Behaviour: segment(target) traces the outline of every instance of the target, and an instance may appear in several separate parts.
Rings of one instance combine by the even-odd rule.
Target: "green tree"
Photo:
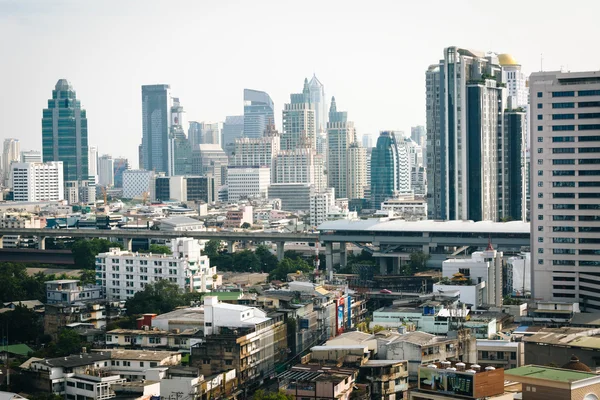
[[[427,269],[427,262],[430,258],[430,255],[426,254],[422,251],[418,251],[410,254],[409,264],[413,272],[419,272],[423,271]]]
[[[284,258],[288,258],[294,260],[299,259],[303,259],[302,254],[299,252],[292,250],[288,250],[284,251]]]
[[[267,392],[262,389],[258,389],[254,394],[252,398],[254,400],[293,400],[293,396],[288,395],[283,391],[281,390],[277,392]]]
[[[269,275],[269,280],[277,280],[286,281],[287,275],[291,273],[295,273],[298,271],[305,273],[310,273],[313,269],[307,262],[302,259],[294,259],[284,258],[278,265],[276,269],[272,270]]]
[[[210,258],[212,261],[212,259],[216,259],[219,255],[219,251],[221,243],[220,240],[214,239],[210,239],[205,245],[204,254]]]
[[[147,284],[142,291],[138,292],[126,302],[127,315],[137,315],[145,313],[154,313],[159,314],[169,312],[182,305],[186,305],[186,300],[182,291],[177,284],[166,280],[161,280],[153,284]]]
[[[112,247],[117,247],[121,248],[120,244],[104,239],[95,238],[90,240],[86,239],[81,239],[74,242],[71,247],[76,267],[84,269],[95,269],[95,258],[99,253],[106,252]]]
[[[232,258],[233,266],[234,271],[243,272],[251,272],[249,271],[257,272],[261,270],[261,264],[259,259],[257,255],[253,251],[249,250],[241,250],[243,251],[238,251],[232,254]]]
[[[251,228],[252,225],[250,223],[246,222],[244,222],[241,226],[242,229],[247,229]]]
[[[263,245],[260,245],[256,247],[255,253],[258,258],[260,262],[261,267],[261,271],[268,273],[277,268],[278,262],[277,257],[271,252],[269,248]]]
[[[161,254],[171,255],[172,251],[170,247],[165,245],[153,244],[151,244],[148,249],[149,250],[144,250],[140,252],[146,253]]]
[[[0,325],[3,331],[7,332],[12,344],[13,343],[17,343],[38,344],[38,343],[43,335],[43,321],[41,316],[36,312],[27,308],[28,307],[17,305],[13,311],[8,311],[0,314]]]
[[[73,354],[77,354],[82,351],[82,347],[86,347],[86,343],[80,337],[77,332],[71,329],[63,329],[59,335],[58,340],[55,347],[56,356],[65,356]]]

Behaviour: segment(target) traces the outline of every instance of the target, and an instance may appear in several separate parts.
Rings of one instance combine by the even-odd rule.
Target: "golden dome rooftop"
[[[501,66],[515,66],[520,65],[514,58],[512,55],[508,54],[504,53],[506,54],[499,54],[498,57],[499,62]]]

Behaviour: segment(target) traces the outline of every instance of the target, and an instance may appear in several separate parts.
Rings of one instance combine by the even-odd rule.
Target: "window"
[[[553,243],[562,244],[566,243],[570,244],[574,244],[575,242],[575,238],[553,238]]]
[[[85,389],[85,384],[82,382],[77,382],[76,386],[77,386],[78,389]]]
[[[553,165],[575,165],[575,160],[573,159],[553,159]]]
[[[150,368],[154,368],[157,367],[157,363],[155,362],[150,362]]]
[[[543,105],[540,103],[538,103],[537,106],[538,109],[542,109]]]
[[[537,119],[540,120],[544,119],[543,118],[543,116],[544,115],[541,114],[537,115]]]
[[[600,187],[600,181],[591,181],[589,182],[579,182],[579,187]]]
[[[575,153],[575,148],[553,148],[552,150],[553,154],[574,153]]]
[[[578,96],[591,96],[600,95],[600,90],[582,90],[578,91]]]
[[[489,354],[488,351],[482,351],[482,359],[487,359],[489,358]]]
[[[580,261],[579,264],[581,266],[593,266],[595,267],[600,266],[600,261]]]
[[[89,384],[85,384],[85,390],[89,391],[93,391],[94,389],[93,385]]]
[[[210,364],[210,359],[203,359],[202,362],[204,365]]]
[[[556,136],[552,138],[552,142],[556,143],[557,142],[575,142],[575,137],[573,136]]]
[[[556,126],[552,126],[552,131],[573,131],[575,130],[575,126],[573,125],[554,125]]]
[[[583,130],[599,130],[600,128],[600,124],[587,124],[583,125],[578,125],[578,130],[582,131]]]
[[[75,387],[75,383],[71,381],[67,381],[67,386],[71,387]]]
[[[575,119],[575,114],[553,114],[552,116],[552,120],[568,120]]]
[[[575,228],[570,226],[554,226],[553,228],[553,232],[575,232]]]
[[[594,198],[592,199],[600,198],[600,193],[579,193],[579,197],[580,199],[587,198]]]
[[[552,93],[552,97],[574,97],[575,95],[574,91],[553,91]]]
[[[579,136],[578,139],[580,142],[595,141],[600,141],[600,136]]]
[[[139,363],[140,367],[144,367],[144,362],[141,362]]]
[[[553,249],[553,254],[566,255],[575,255],[576,253],[575,249]]]
[[[575,171],[573,170],[557,170],[553,171],[553,176],[575,176]]]
[[[225,365],[231,366],[232,364],[232,360],[228,359],[229,360],[225,360]]]
[[[553,182],[552,185],[554,187],[575,187],[575,182],[569,181],[563,181],[561,182]]]
[[[575,221],[575,216],[571,215],[553,215],[553,221]]]
[[[600,107],[600,101],[590,101],[586,102],[580,102],[578,103],[578,107],[582,108],[591,107]]]
[[[573,102],[563,102],[559,103],[553,103],[552,106],[553,109],[573,108],[575,107],[575,103]]]
[[[510,359],[512,360],[516,360],[516,352],[511,352],[510,355]]]
[[[600,232],[600,227],[579,227],[579,232],[590,233],[595,233]]]
[[[538,98],[542,98],[543,97],[543,93],[541,92],[537,92],[537,96]]]
[[[542,141],[543,143],[543,137],[539,136],[541,137],[537,137],[537,141],[541,143]]]
[[[575,198],[575,193],[553,193],[553,198]]]
[[[573,266],[575,265],[575,261],[573,260],[553,260],[552,263],[553,265],[564,266]]]
[[[600,147],[582,147],[578,149],[579,153],[596,153],[600,152]]]
[[[579,207],[580,210],[600,210],[600,204],[583,204],[579,205]]]
[[[600,118],[600,113],[582,113],[578,114],[578,119],[591,119]]]

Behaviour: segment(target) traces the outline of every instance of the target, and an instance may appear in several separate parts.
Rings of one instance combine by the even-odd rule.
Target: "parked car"
[[[387,289],[382,289],[381,288],[380,293],[385,294],[392,294],[392,291],[391,291]]]

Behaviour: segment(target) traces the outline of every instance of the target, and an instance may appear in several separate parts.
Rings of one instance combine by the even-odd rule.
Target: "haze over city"
[[[0,66],[5,94],[0,100],[0,139],[19,137],[22,149],[41,149],[41,113],[58,79],[65,78],[71,82],[88,113],[90,145],[97,145],[100,152],[126,156],[137,166],[137,150],[142,136],[141,85],[168,82],[174,96],[179,97],[189,120],[223,121],[226,115],[243,114],[243,88],[263,90],[270,94],[275,104],[276,126],[281,127],[281,111],[290,94],[301,91],[304,78],[316,74],[325,87],[327,97],[335,96],[340,109],[347,110],[360,135],[367,133],[375,139],[379,131],[389,129],[409,131],[410,127],[425,122],[425,69],[443,57],[442,48],[452,45],[513,55],[527,73],[539,70],[543,53],[543,69],[594,70],[600,65],[600,54],[588,50],[595,49],[597,1],[577,1],[573,7],[555,7],[555,2],[530,1],[514,5],[468,1],[400,2],[316,1],[294,2],[271,1],[167,2],[150,0],[86,2],[66,1],[2,0],[0,6],[0,50],[4,57]],[[571,45],[576,37],[578,46]]]

